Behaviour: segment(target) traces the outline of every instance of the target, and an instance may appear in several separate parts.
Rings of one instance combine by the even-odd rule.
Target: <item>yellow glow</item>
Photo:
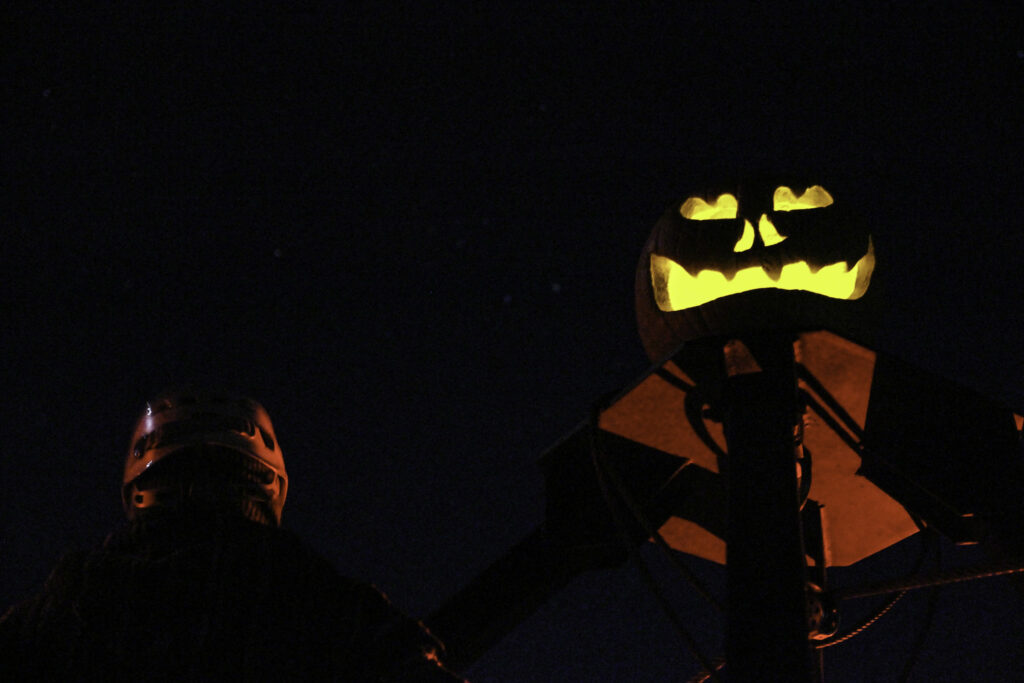
[[[775,211],[787,211],[818,208],[822,208],[831,205],[834,200],[825,189],[818,185],[807,188],[798,198],[789,187],[781,186],[776,189],[773,196],[773,206]]]
[[[752,247],[754,243],[755,235],[753,227],[749,220],[744,220],[744,231],[741,237],[734,246],[733,251],[738,253],[748,250]]]
[[[788,238],[779,234],[776,228],[766,214],[762,214],[759,220],[758,230],[765,246],[772,246],[783,241]]]
[[[695,220],[731,219],[737,216],[738,202],[735,196],[727,193],[721,195],[710,204],[698,197],[692,197],[686,200],[680,208],[680,214],[685,218]]]
[[[867,291],[875,261],[872,241],[869,237],[868,251],[851,269],[847,269],[845,262],[840,261],[813,272],[805,261],[783,265],[778,281],[773,280],[759,265],[741,269],[729,280],[719,271],[701,270],[694,276],[672,259],[651,253],[651,273],[655,300],[660,310],[668,312],[682,310],[700,305],[719,298],[760,288],[773,288],[806,291],[838,299],[858,299]]]

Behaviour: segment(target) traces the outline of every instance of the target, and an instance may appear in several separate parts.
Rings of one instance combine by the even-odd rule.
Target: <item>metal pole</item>
[[[734,340],[725,345],[726,382],[724,392],[723,428],[728,448],[726,479],[728,488],[727,561],[728,616],[725,649],[731,681],[816,681],[818,662],[809,643],[806,591],[807,571],[803,545],[796,461],[801,414],[795,374],[792,336],[772,335],[741,342]]]

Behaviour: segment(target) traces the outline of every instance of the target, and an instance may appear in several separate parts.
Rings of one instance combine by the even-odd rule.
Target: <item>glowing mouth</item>
[[[868,289],[875,261],[873,245],[869,237],[867,253],[850,269],[841,261],[822,267],[813,273],[805,261],[787,264],[782,267],[777,279],[773,279],[761,266],[754,266],[741,269],[730,279],[720,272],[711,270],[701,270],[694,276],[670,258],[652,253],[650,266],[655,299],[659,309],[666,312],[678,311],[697,306],[716,299],[755,289],[768,288],[806,291],[833,298],[851,300],[860,298]]]

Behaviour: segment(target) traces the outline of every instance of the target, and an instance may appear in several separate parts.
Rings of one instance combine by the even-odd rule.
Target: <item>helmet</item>
[[[281,512],[286,498],[288,481],[282,453],[266,410],[255,400],[229,393],[197,389],[185,389],[164,392],[149,402],[136,423],[124,468],[122,488],[122,500],[126,514],[132,520],[139,509],[160,506],[159,498],[138,485],[140,480],[154,465],[182,458],[182,454],[200,451],[202,457],[213,457],[215,451],[241,455],[247,469],[257,470],[266,475],[257,478],[260,493],[276,524],[280,524]],[[157,470],[168,467],[164,463]]]

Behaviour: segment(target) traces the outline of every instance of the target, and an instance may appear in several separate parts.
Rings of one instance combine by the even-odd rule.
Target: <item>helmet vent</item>
[[[259,431],[262,438],[263,442],[267,449],[273,451],[275,447],[275,443],[274,440],[266,430],[259,426]]]
[[[178,490],[177,481],[214,482],[219,495],[234,499],[230,491],[235,489],[267,506],[272,522],[278,523],[288,484],[281,451],[267,413],[257,401],[222,391],[186,389],[166,392],[149,401],[136,424],[133,442],[126,458],[122,489],[122,499],[131,517],[131,507],[148,508],[149,497],[140,504],[136,502],[131,486],[141,484],[144,489],[162,490],[168,488]],[[193,473],[185,463],[194,459],[196,453],[219,454],[211,460],[203,457],[204,465]],[[232,466],[222,473],[220,463],[228,452],[242,458],[243,467]],[[199,495],[188,494],[198,500]],[[237,462],[230,457],[226,462]]]

